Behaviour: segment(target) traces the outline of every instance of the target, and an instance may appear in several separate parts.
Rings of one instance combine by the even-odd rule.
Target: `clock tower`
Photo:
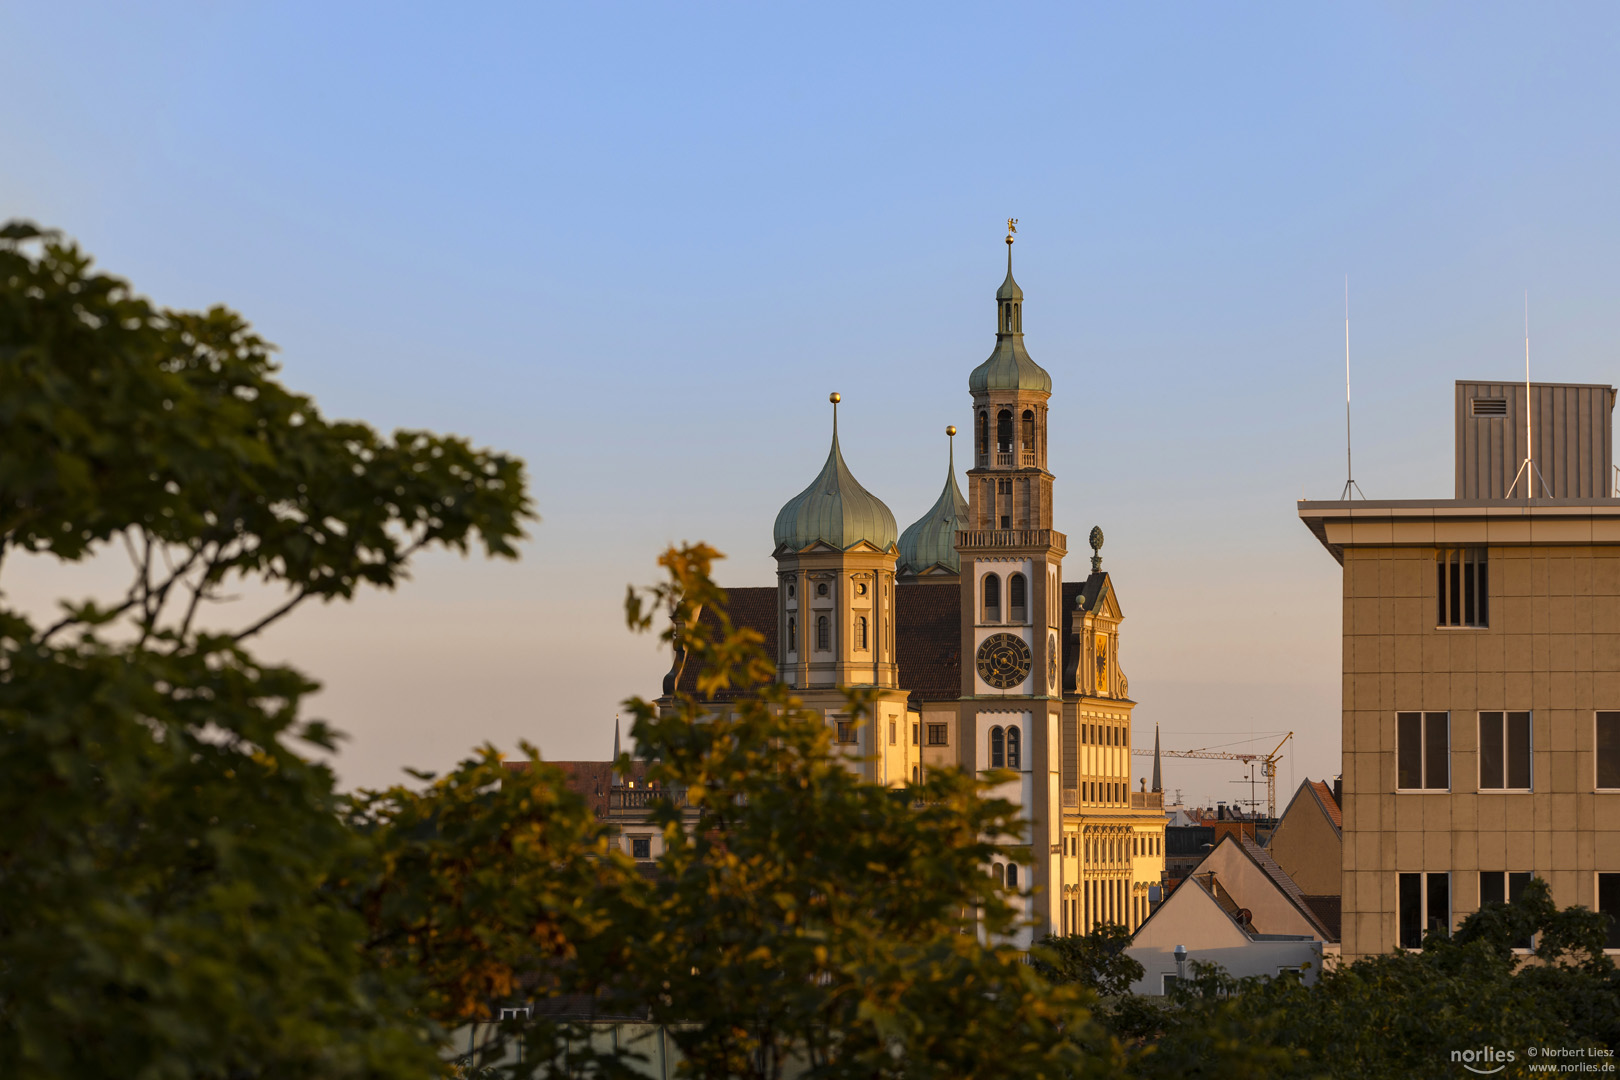
[[[1005,842],[1027,842],[1034,857],[1018,887],[1032,896],[1030,914],[1049,927],[1057,925],[1061,819],[1058,748],[1063,695],[1061,682],[1062,588],[1061,560],[1066,553],[1066,536],[1053,529],[1052,475],[1047,469],[1047,420],[1052,378],[1026,352],[1022,322],[1023,293],[1012,274],[1013,222],[1009,222],[1007,275],[996,295],[996,344],[989,358],[971,372],[973,465],[968,471],[968,513],[955,542],[960,561],[962,678],[959,743],[963,767],[978,773],[1003,768],[1018,775],[995,793],[1018,804],[1029,823],[1027,836]]]

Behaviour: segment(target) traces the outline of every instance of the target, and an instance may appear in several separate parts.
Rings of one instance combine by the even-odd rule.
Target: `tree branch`
[[[244,630],[232,636],[230,640],[234,643],[238,643],[256,634],[284,616],[313,594],[308,588],[300,588],[287,602]]]

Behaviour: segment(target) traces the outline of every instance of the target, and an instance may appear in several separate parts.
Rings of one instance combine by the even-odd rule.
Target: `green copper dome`
[[[843,460],[838,439],[835,410],[833,438],[829,455],[821,472],[807,488],[784,505],[778,515],[774,527],[774,538],[777,549],[802,550],[819,541],[840,550],[847,550],[865,541],[886,552],[896,544],[897,528],[895,519],[888,507],[858,483]]]
[[[1011,266],[1011,249],[1009,245],[1007,276],[997,292],[998,324],[996,345],[988,359],[972,371],[969,381],[970,392],[1002,390],[1028,390],[1050,393],[1052,385],[1050,375],[1031,359],[1023,345],[1022,318],[1023,293],[1013,277]]]
[[[901,573],[915,575],[936,566],[952,574],[960,574],[960,561],[955,546],[956,532],[965,527],[969,507],[957,484],[954,471],[954,446],[953,444],[945,486],[936,502],[924,516],[907,528],[900,538],[898,564]]]

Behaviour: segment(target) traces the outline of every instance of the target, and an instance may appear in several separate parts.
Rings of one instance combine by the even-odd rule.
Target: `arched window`
[[[817,650],[826,651],[830,649],[830,627],[828,617],[824,615],[817,618]]]
[[[1032,453],[1035,449],[1035,428],[1033,410],[1025,410],[1022,415],[1021,436],[1021,446],[1024,451]]]
[[[787,622],[787,648],[788,652],[792,653],[797,651],[796,638],[796,621],[794,616],[789,616]]]
[[[1017,770],[1021,768],[1021,735],[1020,728],[1015,725],[1007,727],[1006,736],[1006,767]]]
[[[1026,614],[1027,608],[1026,599],[1027,589],[1025,576],[1021,574],[1013,574],[1008,580],[1009,621],[1016,623],[1022,623],[1026,621]]]
[[[859,616],[856,620],[855,634],[856,638],[856,648],[865,651],[868,647],[867,624],[867,620],[865,616]]]
[[[1012,453],[1013,426],[1012,413],[1008,410],[1004,409],[999,411],[997,425],[997,436],[998,452],[1005,453]]]
[[[1000,622],[1001,616],[1000,577],[992,573],[986,575],[983,581],[983,603],[984,607],[983,618],[985,622]]]
[[[1015,332],[1021,332],[1021,303],[1015,303],[1013,306],[1013,327]]]
[[[920,783],[920,774],[918,766],[914,765],[912,769],[912,783],[916,784]]]
[[[1003,864],[995,863],[992,869],[992,875],[998,885],[1005,885],[1005,868]]]
[[[977,419],[978,441],[978,452],[982,455],[988,453],[989,437],[988,417],[986,412],[980,412]]]
[[[991,727],[989,734],[990,756],[990,768],[997,769],[1005,767],[1004,732],[1000,726]]]
[[[1014,889],[1018,888],[1018,868],[1017,864],[1008,864],[1006,867],[1006,883],[1008,887]]]

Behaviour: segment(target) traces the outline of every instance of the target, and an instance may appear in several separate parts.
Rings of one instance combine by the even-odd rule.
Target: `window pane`
[[[1447,625],[1447,552],[1443,550],[1438,552],[1436,565],[1437,573],[1437,616],[1436,621],[1437,625]]]
[[[1399,943],[1402,948],[1415,949],[1420,948],[1423,925],[1422,899],[1421,895],[1422,875],[1415,873],[1401,873],[1399,877]]]
[[[1479,752],[1480,774],[1479,784],[1481,789],[1498,789],[1504,787],[1503,748],[1503,714],[1499,712],[1481,712],[1479,723]]]
[[[1449,736],[1448,713],[1426,713],[1425,720],[1425,788],[1444,789],[1449,788]]]
[[[1596,717],[1596,786],[1602,788],[1620,788],[1620,712],[1597,712]]]
[[[1509,902],[1519,902],[1532,877],[1531,872],[1514,872],[1507,875],[1509,880],[1508,895]]]
[[[1480,905],[1482,909],[1486,903],[1501,903],[1506,902],[1507,896],[1505,888],[1505,876],[1502,872],[1492,871],[1481,871],[1480,876]]]
[[[1398,756],[1398,788],[1417,788],[1422,786],[1421,763],[1421,713],[1399,713],[1397,718]]]
[[[1448,585],[1449,625],[1460,625],[1462,621],[1460,580],[1461,576],[1461,551],[1448,554]]]
[[[1449,873],[1431,873],[1427,875],[1427,928],[1449,935],[1450,923]]]
[[[1620,949],[1620,873],[1599,873],[1598,878],[1598,911],[1609,916],[1608,934],[1606,948]]]
[[[1484,627],[1489,625],[1488,598],[1488,563],[1484,556],[1482,551],[1477,567],[1477,576],[1478,580],[1477,593],[1477,625]]]
[[[1518,789],[1527,789],[1531,787],[1531,714],[1527,712],[1512,712],[1507,715],[1507,787]]]
[[[1463,624],[1468,625],[1473,625],[1477,622],[1474,616],[1475,610],[1475,600],[1474,557],[1472,552],[1465,552],[1464,556],[1462,592],[1463,616]]]

